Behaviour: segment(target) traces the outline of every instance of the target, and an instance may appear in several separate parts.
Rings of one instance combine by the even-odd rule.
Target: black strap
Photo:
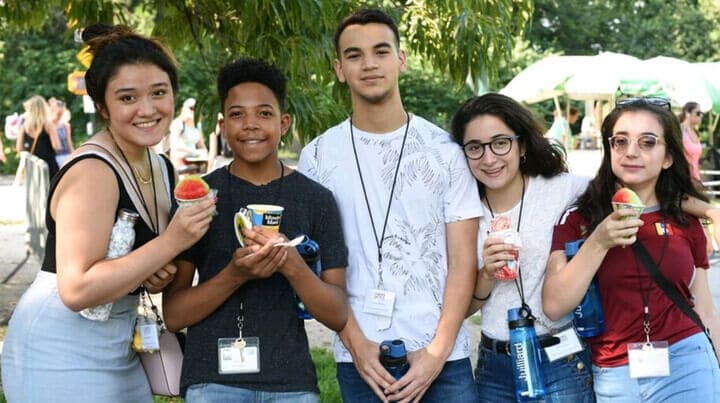
[[[702,320],[697,313],[690,306],[688,302],[661,272],[647,250],[639,240],[634,243],[632,247],[635,254],[646,268],[650,276],[660,288],[676,306],[698,326],[703,330],[707,337],[714,352],[715,350],[711,337],[709,329],[703,324]]]

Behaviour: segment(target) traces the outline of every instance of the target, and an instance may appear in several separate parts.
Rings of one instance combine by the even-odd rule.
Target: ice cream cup
[[[200,198],[187,200],[185,199],[176,198],[179,208],[189,207],[202,201],[208,198],[214,199],[217,195],[218,191],[219,190],[211,188],[206,196]]]
[[[247,206],[250,214],[250,220],[253,226],[260,226],[264,228],[278,232],[282,217],[284,207],[275,205],[263,204],[251,204]]]
[[[495,277],[499,280],[509,281],[517,278],[519,267],[519,251],[522,245],[519,233],[517,231],[510,229],[504,229],[506,230],[493,231],[488,234],[488,238],[493,238],[502,239],[504,243],[512,245],[514,247],[510,252],[514,258],[505,262],[503,266],[495,271]]]
[[[622,209],[633,209],[637,213],[633,216],[624,216],[623,219],[627,219],[631,217],[635,218],[639,218],[644,210],[645,205],[632,204],[628,203],[616,202],[612,202],[613,210],[616,211]]]

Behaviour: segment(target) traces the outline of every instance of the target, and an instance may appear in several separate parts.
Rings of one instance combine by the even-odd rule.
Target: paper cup
[[[280,206],[264,204],[251,204],[247,206],[247,208],[250,214],[250,220],[253,226],[258,226],[278,232],[282,217],[284,207]]]
[[[233,226],[235,231],[236,237],[241,247],[245,247],[244,236],[242,233],[242,229],[248,229],[252,227],[252,223],[250,219],[250,214],[247,208],[240,208],[238,212],[235,213],[234,218]]]
[[[522,246],[522,244],[519,233],[517,231],[510,229],[504,229],[506,230],[493,231],[488,234],[488,238],[493,238],[502,239],[504,243],[512,245],[515,247],[509,252],[513,255],[513,259],[506,261],[503,267],[496,270],[495,275],[496,279],[506,281],[513,280],[518,277],[519,263],[519,251]]]
[[[208,198],[214,199],[217,195],[218,191],[219,190],[211,188],[206,196],[200,198],[187,200],[178,198],[176,198],[179,208],[189,207],[195,204]]]
[[[631,209],[635,210],[636,214],[635,214],[634,218],[639,218],[644,210],[644,206],[642,205],[633,204],[616,202],[612,202],[613,210],[616,211],[620,209]],[[630,217],[634,217],[632,216],[624,216],[623,219],[627,219]]]

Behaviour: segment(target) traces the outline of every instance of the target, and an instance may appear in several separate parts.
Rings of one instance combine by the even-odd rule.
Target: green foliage
[[[535,0],[535,12],[528,37],[531,42],[543,49],[557,49],[569,55],[592,55],[604,50],[629,54],[643,59],[661,55],[680,58],[694,62],[720,60],[720,29],[717,22],[720,18],[720,3],[714,0],[679,0],[671,2],[663,0],[630,1],[622,0],[589,1],[581,2],[573,0]]]
[[[496,78],[498,74],[500,62],[508,56],[514,42],[529,22],[533,9],[531,0],[457,0],[453,1],[395,0],[367,1],[327,1],[309,0],[287,1],[246,0],[241,3],[227,0],[207,0],[200,2],[173,0],[115,0],[111,2],[98,0],[5,0],[0,4],[0,26],[4,32],[24,32],[29,27],[42,27],[48,23],[47,15],[61,15],[67,22],[68,32],[63,36],[69,38],[70,31],[96,22],[125,23],[144,33],[162,37],[176,53],[180,62],[182,87],[178,101],[192,95],[199,100],[199,110],[207,128],[213,127],[218,107],[214,86],[215,75],[219,66],[241,55],[251,55],[264,58],[283,67],[289,78],[288,111],[294,116],[294,129],[301,141],[306,142],[346,116],[349,110],[348,96],[337,83],[332,67],[335,54],[332,36],[339,19],[360,7],[377,6],[385,8],[398,19],[404,36],[403,45],[422,59],[435,71],[449,77],[447,81],[459,87],[469,78],[473,83],[482,77]],[[20,88],[21,95],[8,97],[13,105],[28,97],[27,88]],[[80,47],[76,44],[68,44],[68,55],[73,55]],[[28,76],[31,81],[48,75]],[[47,57],[35,59],[48,64]],[[78,66],[74,64],[65,74]]]
[[[417,63],[411,61],[407,73],[400,76],[400,86],[404,105],[407,110],[431,121],[449,131],[450,120],[463,101],[472,96],[473,92],[465,85],[458,86],[449,81],[447,77]]]

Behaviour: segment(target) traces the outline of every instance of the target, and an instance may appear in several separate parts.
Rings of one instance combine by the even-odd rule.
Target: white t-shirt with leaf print
[[[378,250],[351,140],[349,119],[328,130],[305,147],[301,153],[298,170],[332,191],[340,209],[345,240],[349,250],[349,265],[347,269],[347,287],[351,308],[366,337],[377,342],[400,338],[410,352],[428,345],[434,337],[441,313],[448,269],[447,264],[446,224],[482,216],[482,209],[476,184],[461,149],[446,132],[421,117],[410,115],[409,127],[382,247],[382,273],[384,289],[395,292],[396,297],[391,326],[386,330],[377,330],[375,316],[363,312],[363,303],[369,292],[378,286]],[[357,155],[378,239],[382,234],[389,198],[406,127],[404,125],[391,133],[372,134],[353,127]],[[469,357],[470,349],[467,329],[462,325],[449,361]],[[335,343],[335,357],[337,362],[352,362],[352,357],[337,337]]]

